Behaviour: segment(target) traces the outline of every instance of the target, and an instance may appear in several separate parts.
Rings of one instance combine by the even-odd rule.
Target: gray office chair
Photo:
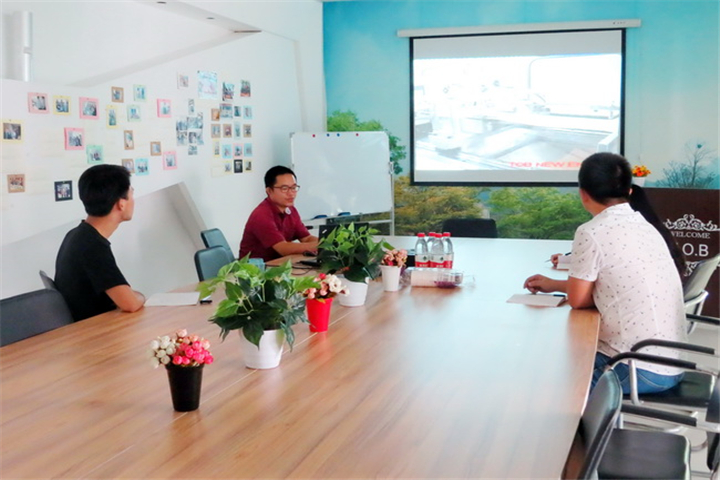
[[[720,254],[698,262],[692,273],[685,279],[683,286],[684,300],[687,313],[698,315],[702,313],[703,306],[708,294],[706,290],[708,283],[720,264]],[[691,320],[690,331],[694,329],[695,324]]]
[[[715,478],[720,462],[720,397],[720,383],[715,383],[705,416],[705,420],[700,420],[694,415],[689,415],[633,405],[623,404],[621,411],[623,415],[628,414],[698,429],[705,431],[707,438],[707,457],[706,462],[709,472],[691,472],[691,444],[685,436],[659,431],[650,431],[615,429],[612,433],[607,447],[598,469],[598,475],[600,479],[689,479],[692,473]],[[668,359],[651,355],[644,355],[638,358],[634,352],[629,358],[635,358],[659,364],[672,364]],[[692,361],[684,367],[682,361],[674,366],[691,369]]]
[[[220,268],[235,260],[230,251],[226,248],[222,246],[216,246],[197,251],[194,256],[195,265],[199,280],[202,281],[216,277]]]
[[[221,246],[227,248],[231,253],[232,250],[224,235],[220,229],[216,228],[212,228],[201,232],[201,238],[206,248],[210,248],[216,246]]]
[[[0,300],[0,346],[4,346],[54,329],[59,327],[73,323],[72,315],[63,297],[56,289],[42,289]]]
[[[42,270],[39,270],[39,275],[43,284],[46,289],[54,290],[58,290],[53,279],[49,276]]]
[[[597,469],[620,413],[622,394],[622,388],[618,378],[613,370],[609,370],[601,376],[591,394],[581,418],[577,433],[579,440],[579,472],[570,476],[580,479],[590,479],[597,478]],[[564,477],[570,473],[566,471]]]
[[[491,219],[473,218],[464,218],[460,219],[446,219],[442,226],[443,232],[449,232],[454,237],[490,238],[498,238],[498,232],[495,220]]]

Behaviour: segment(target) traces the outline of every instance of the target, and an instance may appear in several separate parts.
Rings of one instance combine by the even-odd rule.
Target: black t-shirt
[[[55,280],[56,285],[68,304],[75,321],[81,320],[115,309],[116,305],[105,292],[109,289],[121,285],[128,285],[127,281],[118,268],[110,247],[110,242],[104,237],[91,225],[83,221],[80,225],[67,233],[61,245],[56,259]]]

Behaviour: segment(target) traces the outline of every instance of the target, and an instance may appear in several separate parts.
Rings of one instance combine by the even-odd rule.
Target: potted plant
[[[303,294],[306,298],[307,316],[310,324],[309,327],[311,332],[324,332],[328,330],[330,312],[333,300],[338,295],[347,295],[348,291],[337,276],[330,274],[321,273],[314,279],[318,286],[307,289]]]
[[[167,336],[158,337],[151,342],[149,353],[152,365],[156,368],[161,365],[166,366],[174,409],[181,412],[196,410],[199,406],[203,369],[204,365],[213,363],[214,359],[209,350],[210,346],[209,341],[196,335],[189,335],[185,329],[176,331],[173,337]]]
[[[220,268],[217,277],[201,283],[199,289],[201,297],[209,296],[220,286],[224,287],[226,298],[220,302],[210,321],[221,327],[221,339],[225,339],[231,330],[241,330],[241,339],[245,345],[243,349],[246,366],[250,368],[274,368],[279,364],[285,341],[292,347],[295,337],[291,326],[300,322],[306,322],[303,292],[317,285],[311,277],[292,277],[292,267],[289,261],[281,266],[265,269],[250,263],[248,256]]]
[[[644,186],[647,175],[648,176],[652,173],[645,165],[635,165],[632,169],[633,184],[640,186]]]
[[[380,266],[382,274],[382,278],[384,290],[390,292],[399,290],[400,275],[407,262],[407,251],[403,249],[399,250],[393,249],[385,252]]]
[[[321,240],[318,249],[318,259],[323,273],[332,273],[344,276],[350,294],[339,298],[341,306],[358,306],[364,304],[367,292],[367,280],[376,278],[380,272],[380,264],[386,249],[394,249],[391,245],[384,241],[375,241],[373,235],[378,232],[368,226],[357,227],[352,223],[348,225],[340,225],[336,228],[326,237]]]

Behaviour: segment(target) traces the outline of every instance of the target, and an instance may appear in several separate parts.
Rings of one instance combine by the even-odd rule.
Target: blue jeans
[[[636,368],[637,376],[638,393],[642,394],[649,393],[657,393],[672,388],[682,380],[684,373],[672,376],[662,375],[638,368]],[[604,372],[610,358],[606,355],[597,351],[596,354],[591,390],[593,389],[600,377]],[[614,369],[621,383],[624,394],[630,394],[630,370],[627,364],[619,363],[614,365]]]

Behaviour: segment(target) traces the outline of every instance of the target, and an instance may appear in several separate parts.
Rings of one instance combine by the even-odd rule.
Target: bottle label
[[[445,262],[445,258],[444,254],[436,254],[431,256],[430,263],[430,267],[433,268],[444,268]]]
[[[426,268],[430,266],[429,258],[427,254],[419,254],[421,255],[416,255],[415,262],[415,266],[418,267],[422,268]]]
[[[446,254],[444,264],[444,268],[449,268],[449,269],[453,268],[453,254]]]

